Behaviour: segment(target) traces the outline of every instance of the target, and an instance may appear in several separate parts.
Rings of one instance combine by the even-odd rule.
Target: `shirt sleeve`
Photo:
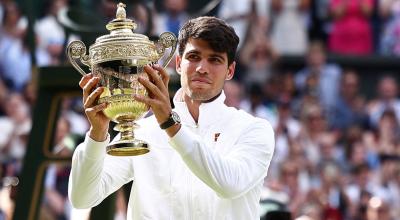
[[[222,155],[209,147],[202,141],[200,136],[192,132],[183,125],[176,135],[170,139],[170,143],[181,156],[191,171],[205,183],[215,191],[220,197],[227,198],[237,198],[249,191],[262,180],[265,178],[273,153],[275,143],[273,129],[267,122],[261,120],[252,124],[241,132],[239,139],[232,147],[232,151],[226,155]]]
[[[87,135],[86,134],[85,141],[78,146],[73,155],[72,159],[71,174],[70,172],[68,191],[70,200],[73,206],[80,209],[93,207],[99,204],[102,200],[128,182],[133,179],[133,169],[131,163],[130,157],[118,157],[107,155],[105,150],[110,139],[109,135],[104,142],[96,142]]]

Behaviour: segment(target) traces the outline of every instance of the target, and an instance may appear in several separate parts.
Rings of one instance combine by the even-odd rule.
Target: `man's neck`
[[[203,103],[209,103],[215,100],[220,96],[222,92],[220,93],[214,97],[208,100],[204,101],[200,101],[191,99],[190,97],[185,94],[184,95],[184,100],[186,104],[191,115],[196,123],[198,123],[199,113],[199,106]]]
[[[193,100],[189,97],[186,94],[184,97],[184,100],[191,115],[195,122],[198,123],[199,113],[199,107],[201,103],[200,101]]]

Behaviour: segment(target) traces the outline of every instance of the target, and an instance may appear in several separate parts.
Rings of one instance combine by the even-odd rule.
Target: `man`
[[[109,141],[107,132],[109,120],[101,112],[107,104],[97,105],[95,101],[103,89],[94,87],[99,79],[90,75],[84,76],[81,81],[85,111],[91,126],[84,142],[76,150],[73,157],[69,186],[69,193],[73,206],[80,208],[86,208],[98,205],[103,199],[133,179],[133,184],[128,207],[128,219],[154,219],[158,220],[169,219],[209,219],[259,219],[259,202],[261,190],[271,159],[274,147],[274,136],[272,128],[267,121],[253,117],[246,113],[223,105],[225,97],[222,89],[225,81],[233,78],[235,67],[234,57],[239,40],[233,29],[221,20],[213,17],[201,17],[188,21],[182,28],[179,35],[179,54],[176,58],[176,70],[180,75],[182,88],[178,90],[174,98],[175,109],[172,111],[168,91],[168,75],[164,69],[158,66],[146,66],[145,70],[149,76],[150,80],[142,78],[138,80],[149,90],[150,98],[135,96],[136,100],[149,104],[154,115],[139,121],[140,128],[134,131],[137,137],[149,143],[151,149],[148,154],[134,157],[115,157],[106,155],[105,148]],[[174,120],[178,114],[181,120]]]

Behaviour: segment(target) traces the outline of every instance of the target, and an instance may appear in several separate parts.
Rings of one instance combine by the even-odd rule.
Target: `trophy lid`
[[[116,18],[110,22],[106,25],[107,30],[112,31],[114,30],[127,29],[133,30],[136,29],[137,25],[135,24],[133,20],[129,19],[126,18],[126,13],[125,9],[126,5],[122,3],[117,4]]]
[[[111,33],[97,38],[94,44],[89,47],[89,56],[92,63],[93,64],[116,60],[131,60],[134,65],[145,65],[152,62],[156,62],[163,54],[159,54],[158,49],[154,43],[155,42],[150,41],[148,37],[142,34],[135,33],[132,31],[136,29],[137,25],[133,20],[126,18],[125,4],[121,3],[117,4],[116,17],[105,26]]]

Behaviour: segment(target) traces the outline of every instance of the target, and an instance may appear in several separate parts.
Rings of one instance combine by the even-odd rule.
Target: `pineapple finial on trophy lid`
[[[111,31],[125,29],[129,30],[133,30],[136,29],[136,23],[132,20],[127,18],[126,15],[126,9],[125,11],[126,6],[125,4],[120,2],[120,3],[117,4],[116,17],[115,19],[110,22],[106,25],[106,28]]]
[[[126,9],[125,11],[126,6],[125,4],[120,2],[120,4],[119,2],[117,6],[116,17],[118,19],[122,19],[120,20],[126,19]]]

